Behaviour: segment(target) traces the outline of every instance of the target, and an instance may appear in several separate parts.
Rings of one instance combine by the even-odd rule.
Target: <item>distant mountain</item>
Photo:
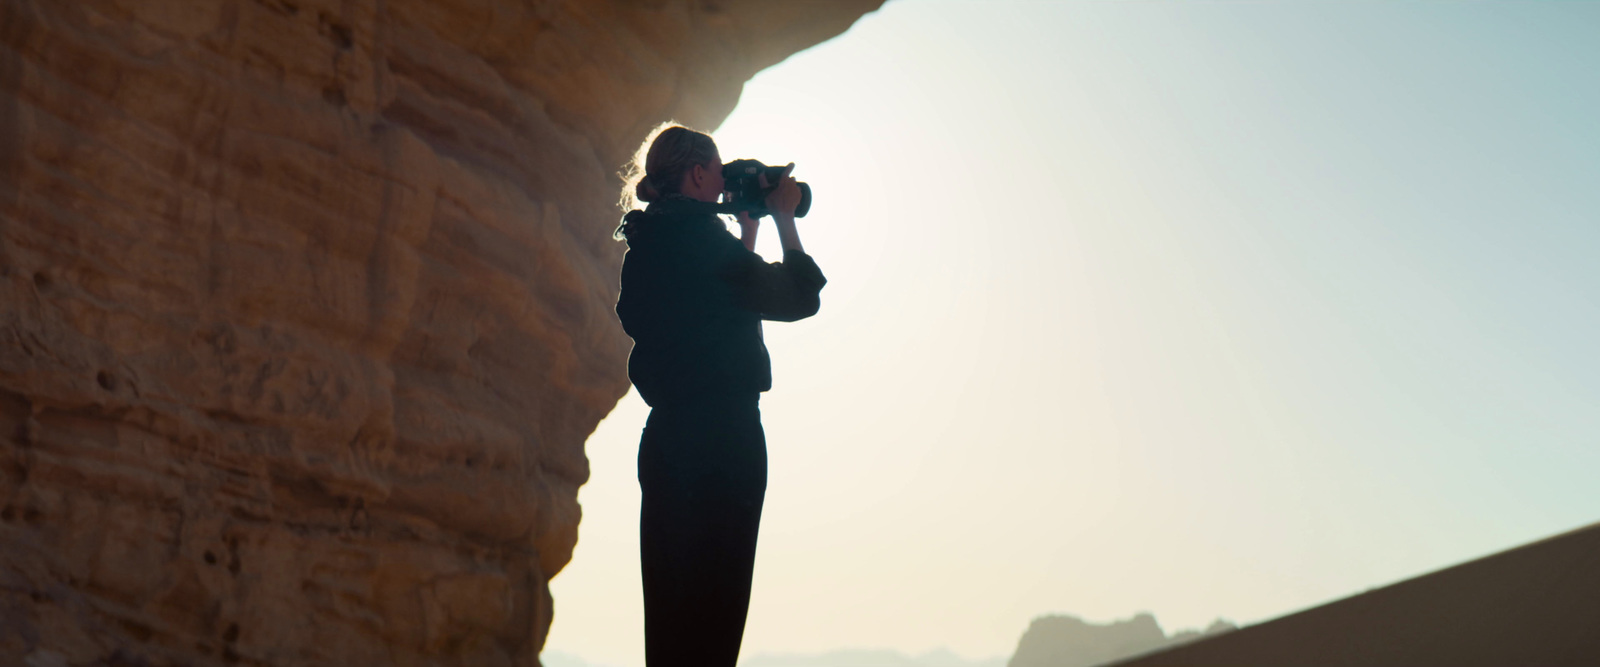
[[[1076,617],[1055,615],[1036,618],[1022,637],[1007,667],[1090,667],[1190,641],[1208,635],[1237,629],[1235,625],[1220,619],[1203,631],[1187,630],[1167,636],[1150,613],[1141,613],[1130,619],[1106,624],[1090,624]]]
[[[895,651],[882,649],[847,649],[815,654],[760,654],[743,661],[740,667],[1005,667],[1006,659],[1002,657],[973,660],[966,659],[946,649],[941,649],[914,656],[909,656]]]
[[[739,667],[1005,667],[1006,657],[997,657],[980,660],[968,660],[948,650],[941,649],[914,656],[910,656],[890,650],[848,649],[812,654],[778,653],[760,654],[742,661]],[[612,667],[588,662],[576,656],[555,651],[547,651],[539,656],[544,667]]]
[[[1210,634],[1234,630],[1237,626],[1220,619],[1204,630],[1183,630],[1167,636],[1150,613],[1141,613],[1130,619],[1106,624],[1091,624],[1075,617],[1054,615],[1035,618],[1020,640],[1015,654],[1008,658],[967,659],[944,648],[912,656],[888,649],[849,649],[807,654],[793,653],[764,653],[742,660],[739,667],[1090,667],[1190,641]],[[612,667],[588,662],[576,656],[548,650],[540,656],[543,667]]]
[[[612,667],[588,662],[576,656],[557,651],[544,651],[540,656],[540,661],[543,667]]]

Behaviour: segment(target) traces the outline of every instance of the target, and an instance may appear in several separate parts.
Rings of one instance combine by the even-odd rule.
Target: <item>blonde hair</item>
[[[625,166],[621,174],[624,184],[619,203],[624,212],[641,207],[641,202],[648,203],[680,191],[684,174],[696,165],[704,165],[718,158],[717,146],[709,135],[668,121],[655,127],[641,144],[630,163]]]

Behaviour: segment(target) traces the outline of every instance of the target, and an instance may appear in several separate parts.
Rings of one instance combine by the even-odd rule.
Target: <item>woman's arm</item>
[[[786,249],[782,262],[767,263],[759,255],[735,247],[720,276],[732,287],[734,306],[758,313],[762,319],[787,322],[806,318],[818,312],[820,305],[819,293],[827,281],[811,257],[800,250]]]
[[[804,252],[798,233],[795,218],[792,213],[785,214],[774,212],[773,216],[778,229],[781,245],[786,252],[791,250]]]
[[[747,212],[740,211],[737,216],[741,231],[740,239],[747,250],[754,252],[755,250],[757,234],[759,229],[759,221],[751,218]]]
[[[766,204],[774,219],[784,251],[784,261],[769,264],[753,253],[756,222],[743,212],[739,216],[745,248],[750,251],[736,258],[723,276],[733,285],[736,305],[759,313],[764,320],[793,321],[814,315],[820,307],[819,292],[827,281],[810,256],[805,253],[798,234],[794,212],[801,198],[800,188],[790,174],[794,165],[790,163],[776,188],[767,197]]]
[[[766,204],[773,217],[778,229],[781,245],[786,252],[790,250],[804,252],[797,230],[794,212],[802,198],[802,193],[796,181],[791,175],[795,165],[791,163],[786,167],[777,187],[766,197]],[[762,182],[766,181],[763,174]]]

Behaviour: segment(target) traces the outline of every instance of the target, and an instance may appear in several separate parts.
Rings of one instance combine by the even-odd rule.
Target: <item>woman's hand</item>
[[[792,219],[802,197],[801,191],[795,179],[790,175],[796,165],[791,162],[786,167],[776,187],[767,196],[764,203],[777,220],[780,216]],[[764,188],[767,184],[765,174],[760,174],[760,181]]]
[[[795,165],[791,162],[785,169],[777,185],[767,196],[764,203],[777,226],[782,247],[786,250],[803,250],[795,225],[795,211],[802,197],[802,193],[796,181],[791,175]],[[747,211],[741,211],[735,214],[741,228],[741,239],[748,250],[754,251],[757,232],[759,227],[758,220],[751,217]],[[764,190],[768,186],[767,176],[763,173],[758,176],[758,182]],[[731,201],[733,193],[724,193],[724,201]]]
[[[791,250],[804,252],[796,226],[794,213],[802,197],[802,193],[796,181],[791,175],[795,165],[791,162],[785,169],[777,186],[766,196],[765,203],[776,224],[782,246],[786,251]],[[761,181],[765,187],[765,178],[763,173]]]

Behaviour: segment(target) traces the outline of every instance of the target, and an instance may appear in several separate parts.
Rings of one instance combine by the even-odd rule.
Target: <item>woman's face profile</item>
[[[725,180],[722,173],[722,164],[719,152],[713,152],[712,160],[703,165],[695,165],[686,176],[686,182],[683,190],[684,194],[692,198],[702,201],[716,203],[723,193],[725,186]]]
[[[716,154],[713,158],[705,167],[709,172],[710,186],[709,190],[716,193],[719,197],[724,192],[726,184],[722,168],[722,162],[720,159],[720,154]]]

